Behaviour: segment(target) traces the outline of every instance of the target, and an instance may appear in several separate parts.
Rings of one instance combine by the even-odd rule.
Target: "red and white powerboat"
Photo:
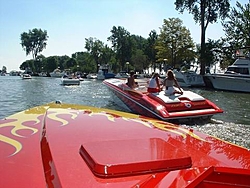
[[[189,91],[185,91],[182,95],[178,94],[167,96],[164,91],[157,93],[147,93],[147,83],[143,78],[142,80],[138,79],[135,81],[139,82],[140,87],[133,89],[129,88],[126,84],[126,79],[108,79],[103,81],[104,84],[134,113],[160,119],[165,121],[168,120],[200,118],[205,119],[209,119],[215,114],[224,112],[218,107],[213,103],[207,99],[193,92]]]
[[[62,187],[66,188],[79,187],[101,187],[105,188],[118,187],[136,187],[145,188],[149,187],[170,188],[189,188],[218,187],[223,188],[250,187],[250,153],[247,149],[204,134],[192,129],[185,129],[180,126],[163,121],[138,115],[117,111],[86,106],[65,104],[58,102],[35,107],[12,115],[0,121],[0,172],[1,176],[0,187],[16,187],[57,188]]]

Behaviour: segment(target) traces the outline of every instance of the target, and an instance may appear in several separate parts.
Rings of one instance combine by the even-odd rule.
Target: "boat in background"
[[[106,65],[102,65],[100,66],[97,74],[97,78],[98,80],[102,80],[112,78],[116,77],[114,76],[116,75],[112,72],[111,71],[109,66],[108,64]]]
[[[1,165],[0,172],[1,176],[0,187],[34,187],[38,188],[67,187],[139,187],[144,188],[149,187],[188,188],[217,187],[223,188],[250,187],[250,154],[248,149],[236,145],[199,132],[193,128],[186,129],[180,126],[166,122],[138,115],[118,111],[79,105],[65,104],[59,101],[25,110],[12,115],[0,121],[0,161]]]
[[[122,71],[118,72],[115,76],[115,78],[128,78],[129,77],[129,73],[128,75],[127,71]]]
[[[126,83],[127,81],[123,79],[117,79],[115,78],[113,79],[104,80],[103,83],[106,86],[126,105],[128,109],[137,114],[143,115],[154,118],[160,119],[165,121],[176,120],[184,120],[197,119],[207,120],[211,118],[215,114],[224,112],[224,111],[207,99],[193,92],[189,91],[184,91],[182,95],[178,94],[167,96],[164,91],[157,93],[147,93],[148,82],[144,79],[136,79],[136,83],[137,81],[140,87],[133,89],[129,88]]]
[[[43,77],[47,77],[48,76],[46,72],[41,72],[37,74],[39,75],[37,76]]]
[[[25,74],[21,74],[21,78],[24,79],[31,79],[32,78],[30,74],[24,73]]]
[[[66,86],[73,85],[80,85],[80,79],[77,77],[65,75],[61,78],[61,84],[64,85],[68,85]]]
[[[242,58],[242,57],[237,59],[232,65],[228,66],[226,71],[224,72],[226,73],[207,74],[203,77],[208,81],[207,85],[212,85],[213,88],[220,90],[232,91],[241,92],[245,92],[250,93],[250,55],[249,53],[249,57]]]
[[[61,70],[57,68],[58,69],[56,69],[52,72],[51,72],[48,74],[52,77],[60,78],[64,76],[66,74],[65,71],[61,71]]]
[[[181,88],[182,87],[196,87],[205,86],[205,83],[203,79],[203,76],[197,73],[198,67],[199,66],[189,65],[190,66],[184,65],[184,67],[183,65],[179,71],[175,69],[173,71],[178,82]]]
[[[97,79],[97,74],[95,73],[90,73],[85,77],[88,79]]]

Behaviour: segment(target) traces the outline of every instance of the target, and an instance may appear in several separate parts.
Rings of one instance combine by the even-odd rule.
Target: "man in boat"
[[[127,80],[127,84],[131,89],[135,89],[133,88],[138,87],[138,83],[134,81],[136,80],[135,79],[134,75],[135,75],[134,71],[130,71],[130,75]]]

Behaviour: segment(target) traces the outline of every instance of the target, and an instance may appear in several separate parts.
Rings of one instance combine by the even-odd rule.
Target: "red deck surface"
[[[190,129],[185,129],[173,124],[132,114],[104,109],[74,105],[62,105],[53,103],[23,111],[0,121],[0,172],[1,176],[0,187],[52,187],[148,187],[185,187],[195,185],[204,186],[212,182],[219,186],[219,181],[233,184],[235,182],[239,185],[250,186],[250,153],[248,149],[240,147]]]
[[[185,153],[174,146],[168,143],[161,139],[157,138],[148,138],[150,139],[124,140],[109,141],[90,143],[86,143],[81,146],[80,152],[84,159],[95,175],[108,178],[113,177],[135,175],[139,174],[154,173],[165,171],[177,170],[186,168],[190,168],[192,166],[191,157]]]

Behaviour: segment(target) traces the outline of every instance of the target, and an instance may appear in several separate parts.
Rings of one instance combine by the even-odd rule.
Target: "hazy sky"
[[[66,55],[70,56],[76,52],[86,51],[85,47],[85,38],[93,37],[102,41],[108,45],[107,39],[111,34],[110,30],[115,26],[122,26],[131,34],[139,35],[145,38],[147,38],[151,30],[155,30],[159,35],[159,29],[163,24],[163,19],[178,17],[183,21],[183,26],[190,30],[192,38],[196,43],[200,43],[200,26],[194,22],[193,17],[185,11],[183,15],[175,10],[174,0],[38,0],[0,0],[0,69],[6,65],[8,73],[12,70],[19,70],[19,66],[25,61],[32,58],[32,55],[27,56],[20,44],[20,37],[21,33],[26,32],[35,28],[46,30],[49,36],[46,49],[41,53],[46,57],[54,55]],[[220,23],[207,26],[206,38],[210,38],[216,40],[223,36],[224,34]],[[250,0],[238,0],[242,5],[246,4]],[[231,6],[235,6],[235,0],[231,0]]]

